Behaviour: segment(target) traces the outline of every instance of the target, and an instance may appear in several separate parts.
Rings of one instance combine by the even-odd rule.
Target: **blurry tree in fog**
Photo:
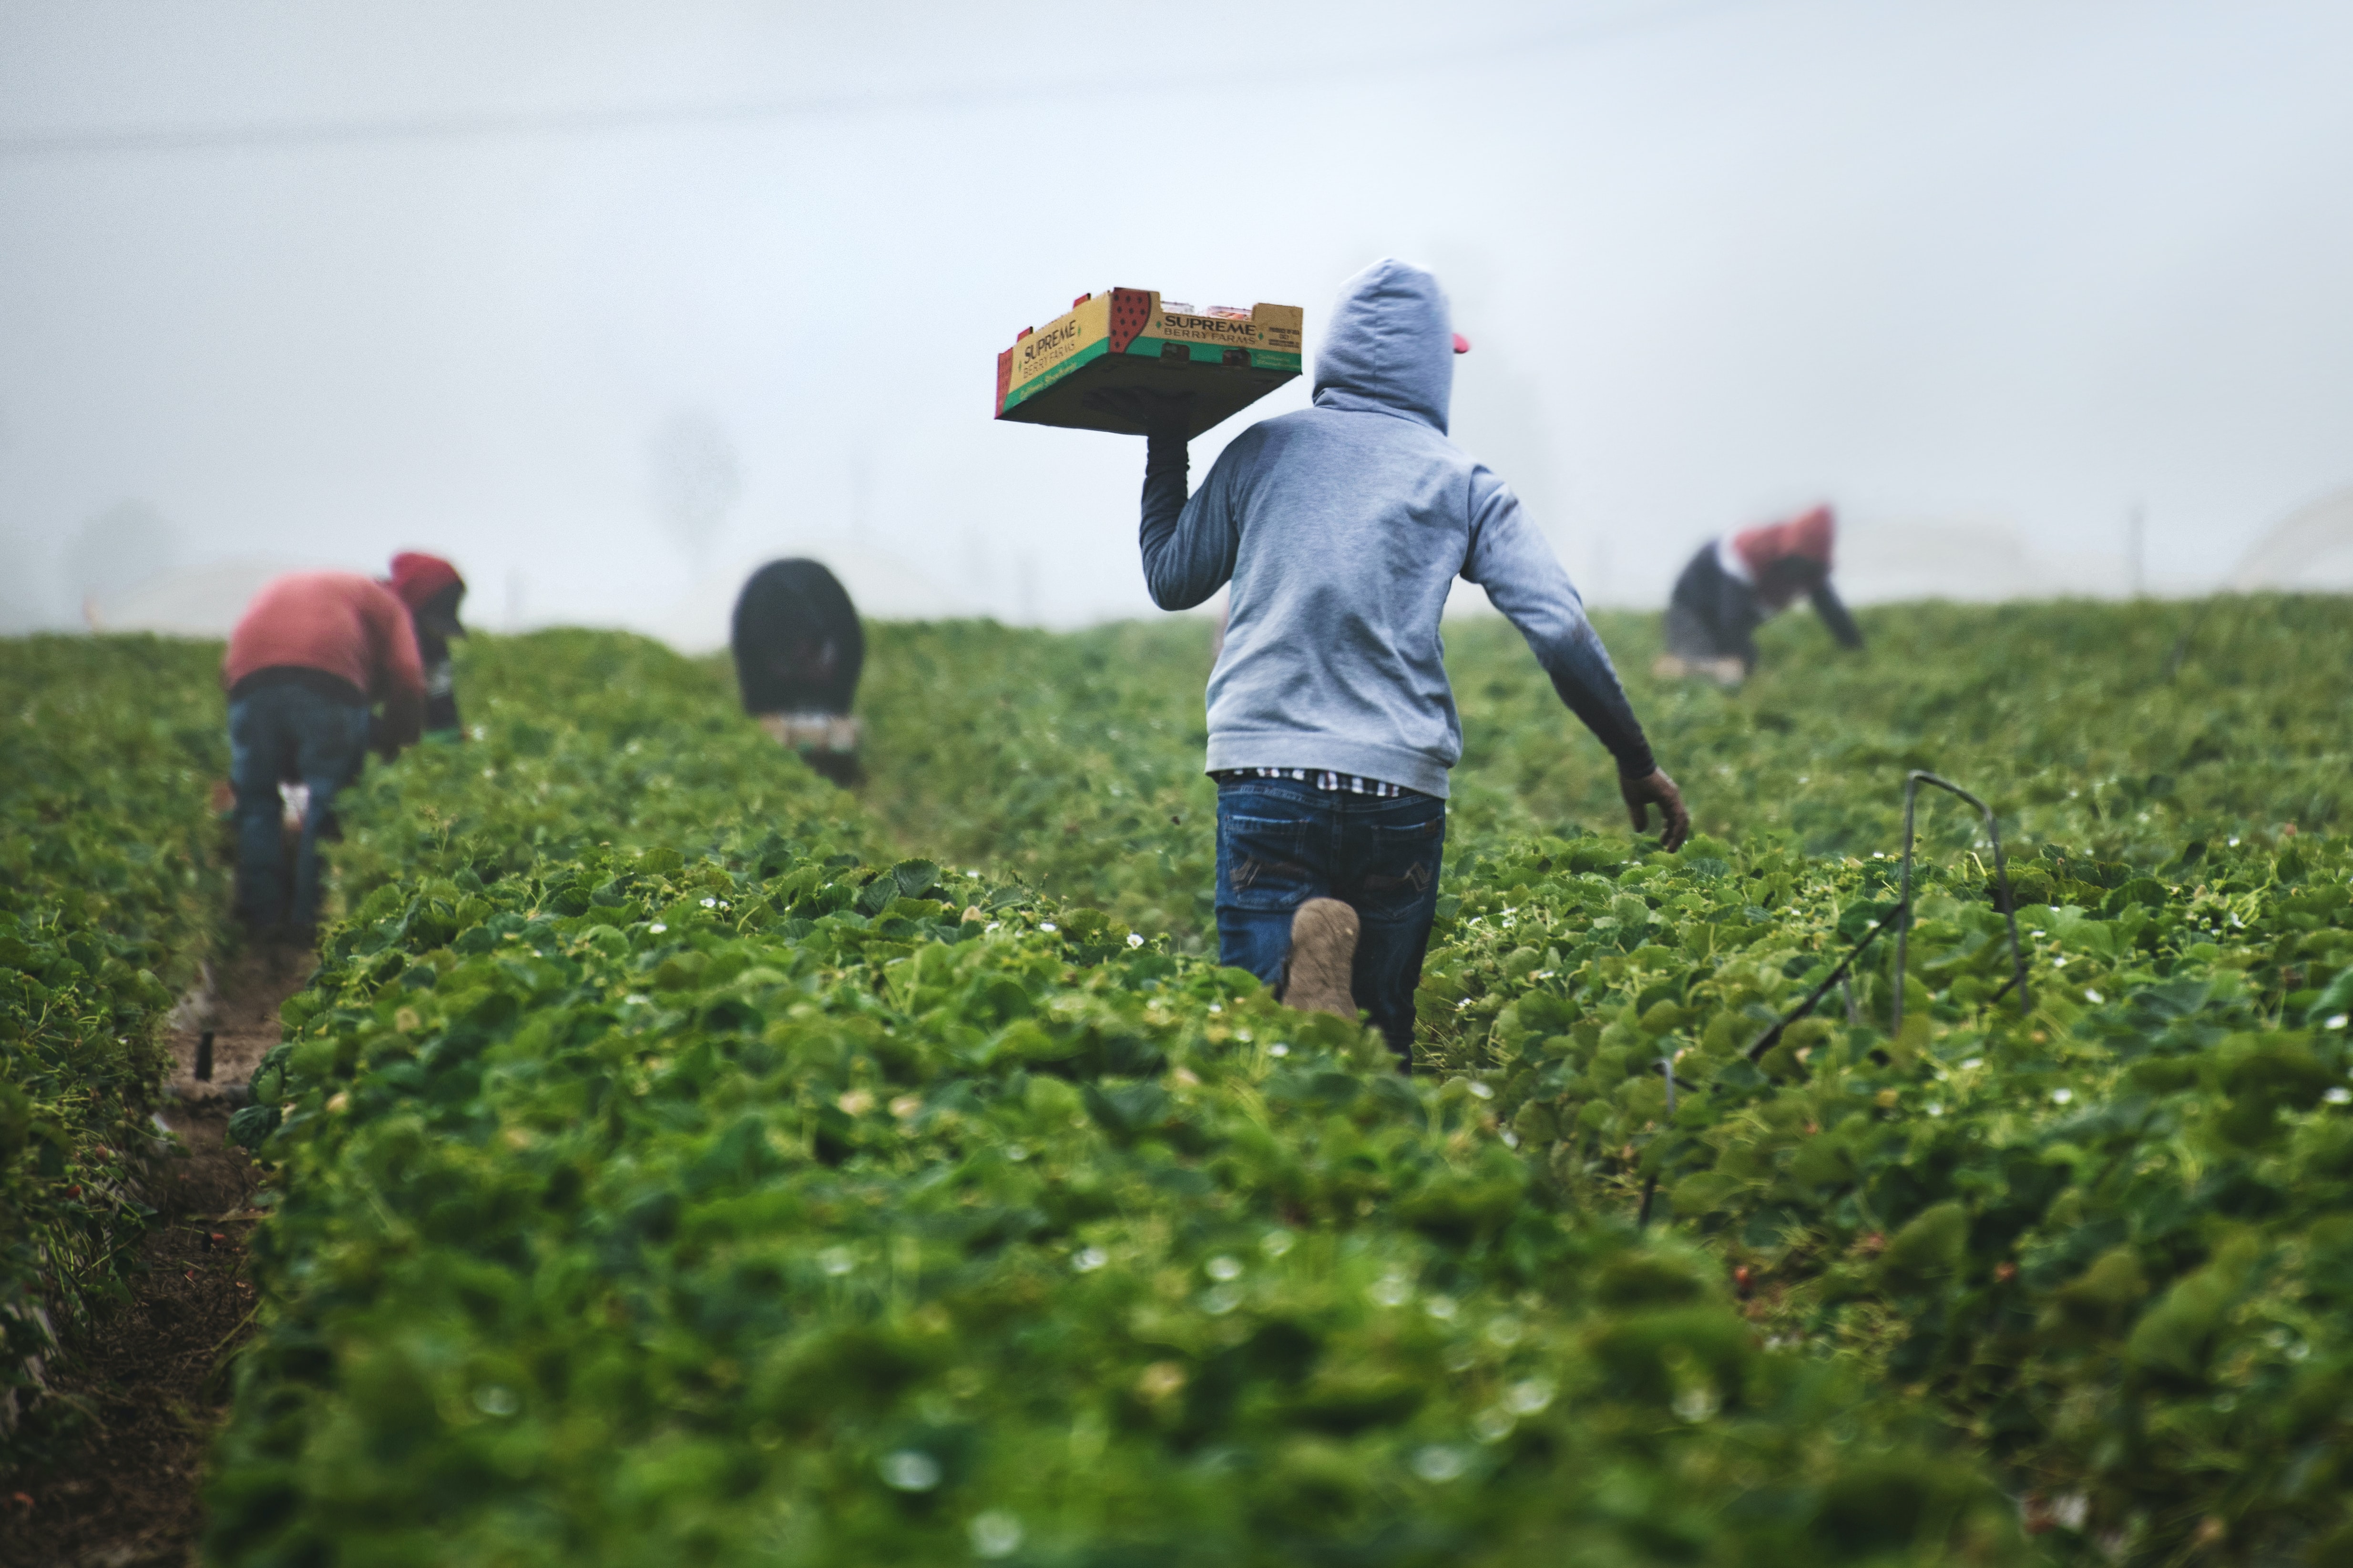
[[[735,447],[723,426],[706,410],[682,409],[673,414],[655,430],[650,448],[654,503],[671,532],[686,549],[698,576],[708,566],[708,554],[740,492],[741,481]]]
[[[84,521],[67,548],[64,568],[68,604],[78,616],[87,616],[93,605],[100,610],[130,590],[175,567],[178,554],[178,532],[152,505],[136,500],[121,501]]]

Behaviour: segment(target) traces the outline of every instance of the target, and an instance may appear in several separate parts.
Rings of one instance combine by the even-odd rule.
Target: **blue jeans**
[[[317,844],[337,792],[357,777],[364,762],[369,716],[367,707],[343,702],[303,686],[284,683],[256,689],[229,703],[231,772],[237,834],[237,910],[248,926],[266,932],[287,923],[301,931],[317,923],[320,877]],[[286,896],[280,782],[307,784],[309,803],[294,863],[290,910]]]
[[[1317,896],[1335,898],[1353,907],[1361,923],[1352,977],[1352,993],[1405,1066],[1409,1066],[1415,994],[1434,916],[1445,831],[1445,803],[1418,793],[1388,799],[1319,789],[1303,781],[1250,779],[1219,784],[1216,904],[1221,964],[1250,970],[1280,994],[1290,952],[1292,917],[1302,903]]]

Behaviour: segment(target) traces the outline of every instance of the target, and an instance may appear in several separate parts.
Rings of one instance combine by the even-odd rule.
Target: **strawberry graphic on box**
[[[1199,435],[1303,372],[1303,311],[1297,307],[1261,303],[1248,310],[1212,306],[1200,310],[1166,300],[1157,291],[1123,288],[1080,297],[1069,310],[1040,327],[1025,329],[998,357],[994,414],[998,419],[1142,435],[1134,392],[1186,399],[1187,437]]]
[[[1114,289],[1111,293],[1111,342],[1113,353],[1124,353],[1129,345],[1149,324],[1155,311],[1155,296],[1149,291],[1126,289]]]

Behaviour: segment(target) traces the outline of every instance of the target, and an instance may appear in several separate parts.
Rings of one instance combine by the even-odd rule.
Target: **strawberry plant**
[[[283,1169],[278,1214],[258,1242],[269,1304],[213,1484],[212,1554],[231,1562],[740,1559],[808,1561],[1522,1562],[1573,1553],[1628,1562],[2016,1561],[2014,1511],[1912,1413],[1863,1402],[1847,1367],[1762,1347],[1704,1251],[1560,1205],[1553,1177],[1502,1142],[1487,1079],[1400,1080],[1362,1030],[1274,1007],[1251,979],[1168,951],[1113,919],[918,860],[877,868],[825,828],[756,844],[729,828],[733,777],[686,787],[670,844],[566,846],[518,865],[536,789],[505,791],[496,724],[436,802],[429,833],[411,782],[374,785],[353,805],[354,839],[418,868],[382,878],[337,930],[238,1130]],[[535,720],[596,751],[602,687],[523,668],[529,644],[495,650],[516,688],[544,679]],[[638,734],[642,755],[682,776],[724,700],[714,690]],[[842,798],[772,752],[768,815],[820,822]],[[621,773],[599,820],[635,821],[642,784]]]
[[[227,884],[207,791],[226,767],[215,648],[148,637],[109,639],[39,637],[0,641],[0,1459],[8,1456],[61,1323],[126,1294],[121,1277],[150,1211],[138,1196],[139,1156],[153,1138],[149,1107],[167,1060],[157,1034],[175,989],[190,981],[210,944]]]
[[[722,850],[758,862],[813,836],[853,848],[865,819],[843,795],[810,785],[807,772],[726,708],[729,677],[713,666],[684,660],[649,640],[607,634],[551,630],[515,648],[488,637],[470,650],[459,678],[470,682],[470,740],[425,743],[390,768],[371,769],[348,811],[347,841],[334,856],[334,885],[347,907],[355,907],[389,880],[469,871],[485,880],[601,846],[680,847],[696,854]]]
[[[2008,836],[2096,850],[2098,859],[2149,868],[2170,860],[2187,842],[2272,831],[2340,832],[2353,825],[2338,721],[2353,612],[2345,598],[2265,596],[2194,604],[1912,605],[1862,611],[1870,647],[1862,658],[1838,653],[1807,616],[1788,616],[1766,627],[1760,671],[1738,691],[1651,679],[1657,616],[1598,616],[1662,760],[1692,795],[1700,827],[1723,837],[1783,834],[1811,854],[1863,855],[1898,847],[1901,775],[1915,766],[1953,777],[1998,806]],[[1482,620],[1450,630],[1465,721],[1462,807],[1508,826],[1612,826],[1620,818],[1609,759],[1577,731],[1506,625]],[[1957,810],[1929,814],[1931,840],[1951,850],[1975,847],[1976,828]],[[2173,653],[2195,631],[2177,668]]]
[[[2010,835],[2094,850],[2096,859],[2153,868],[2189,842],[2278,830],[2343,831],[2348,825],[2342,697],[2353,615],[2343,599],[2270,597],[2195,604],[1911,605],[1862,611],[1871,650],[1861,659],[1830,650],[1806,616],[1766,627],[1760,673],[1738,692],[1652,679],[1657,616],[1603,611],[1596,617],[1663,763],[1683,784],[1702,829],[1735,839],[1773,835],[1812,855],[1863,855],[1897,848],[1902,773],[1933,767],[1996,803]],[[1209,628],[1194,619],[1059,636],[974,623],[880,627],[860,709],[870,728],[870,801],[904,842],[1019,872],[1052,894],[1082,900],[1183,943],[1214,929],[1208,900],[1214,787],[1200,775]],[[1613,828],[1623,819],[1610,759],[1575,722],[1508,624],[1485,616],[1448,623],[1446,638],[1466,750],[1453,774],[1450,855],[1476,849],[1482,837]],[[1975,847],[1976,828],[1956,812],[1926,818],[1931,843],[1949,851]],[[2172,653],[2195,626],[2177,668]]]
[[[859,797],[825,785],[741,720],[722,668],[609,634],[476,639],[460,656],[476,735],[369,772],[333,858],[342,917],[236,1131],[278,1167],[276,1215],[256,1241],[266,1302],[212,1485],[214,1558],[249,1563],[503,1559],[1109,1562],[2321,1562],[2348,1549],[2347,1201],[2353,1196],[2353,852],[2343,828],[2340,603],[2265,600],[2181,605],[1926,606],[1867,614],[1868,660],[1815,658],[1804,624],[1771,627],[1763,673],[1737,693],[1651,683],[1650,617],[1603,618],[1647,723],[1706,830],[1674,856],[1618,833],[1613,780],[1504,626],[1449,628],[1466,740],[1410,1081],[1349,1026],[1287,1013],[1206,954],[1213,787],[1198,774],[1206,628],[1183,622],[1057,636],[972,624],[878,627],[864,703],[871,780]],[[152,1005],[201,948],[219,884],[199,794],[220,743],[206,649],[85,640],[10,646],[16,714],[109,694],[10,757],[12,970],[9,1071],[69,1144],[130,1117],[154,1073]],[[2000,811],[2031,979],[2022,1010],[1979,828],[1953,807],[1926,813],[1904,974],[1884,941],[1824,984],[1894,904],[1900,780],[1911,765],[1959,778]],[[18,1186],[91,1238],[131,1234],[135,1207],[77,1208],[69,1175],[20,1161]],[[153,670],[186,700],[158,722]]]
[[[1860,1366],[1878,1386],[1936,1404],[2014,1475],[2036,1521],[2110,1556],[2153,1563],[2226,1542],[2252,1561],[2284,1560],[2353,1537],[2339,1457],[2353,1450],[2349,1278],[2337,1257],[2353,1177],[2347,905],[2353,847],[2342,839],[2190,846],[2153,875],[2053,847],[2015,862],[2035,1008],[2018,1016],[2000,919],[1977,858],[1918,872],[1904,1028],[1890,1033],[1891,955],[1862,963],[1852,1015],[1841,1001],[1757,1046],[1895,899],[1891,861],[1827,860],[1697,838],[1672,858],[1591,837],[1531,842],[1460,868],[1420,1003],[1434,1057],[1497,1078],[1512,1137],[1585,1205],[1631,1213],[1650,1185],[1676,1226],[1723,1258],[1768,1340]]]
[[[1185,621],[1111,626],[1067,637],[973,622],[879,626],[860,710],[868,721],[866,799],[906,844],[1014,874],[1050,892],[1098,907],[1143,931],[1171,935],[1180,951],[1202,952],[1201,933],[1213,930],[1215,785],[1202,774],[1202,688],[1209,668],[1207,626]]]

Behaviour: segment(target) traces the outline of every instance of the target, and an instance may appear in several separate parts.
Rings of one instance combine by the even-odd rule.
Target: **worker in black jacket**
[[[734,607],[731,640],[743,704],[779,742],[795,751],[818,772],[846,785],[859,778],[860,726],[849,714],[864,658],[862,628],[850,598],[837,578],[818,561],[791,559],[769,563],[748,579]]]

